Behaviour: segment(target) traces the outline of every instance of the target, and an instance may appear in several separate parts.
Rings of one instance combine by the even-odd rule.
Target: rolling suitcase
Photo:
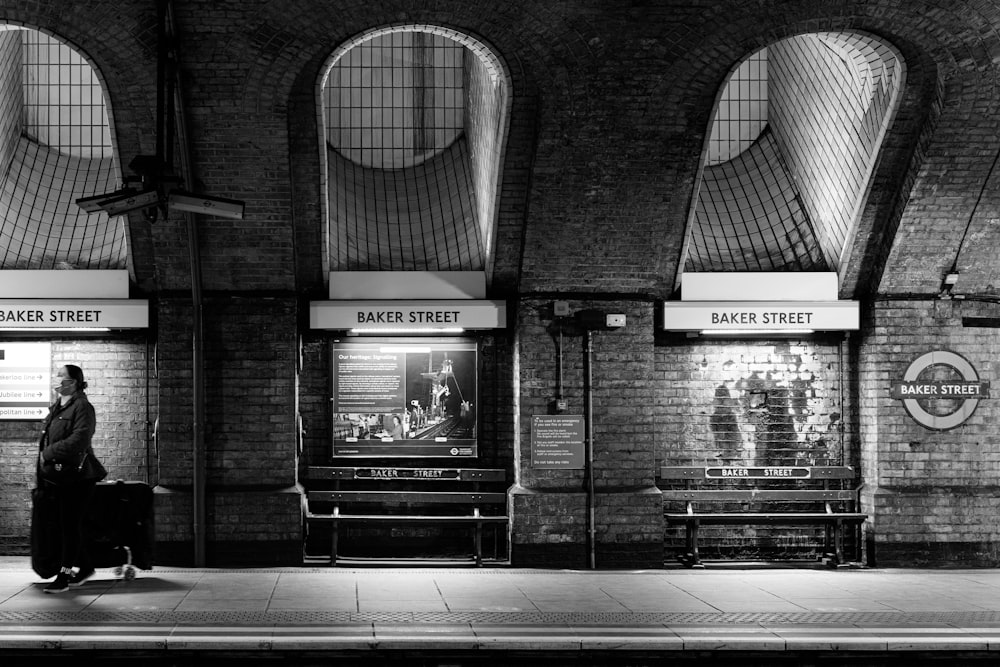
[[[93,502],[86,518],[89,554],[94,568],[114,567],[116,575],[123,576],[127,581],[135,577],[136,569],[151,570],[153,566],[154,525],[153,518],[153,491],[147,483],[119,481],[97,483]]]
[[[31,493],[32,504],[30,534],[30,549],[32,570],[40,577],[46,579],[56,576],[60,569],[60,549],[61,539],[58,518],[58,512],[53,494],[46,491],[46,484],[39,479],[38,485]]]

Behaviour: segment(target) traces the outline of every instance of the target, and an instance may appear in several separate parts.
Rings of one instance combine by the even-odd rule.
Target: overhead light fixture
[[[426,327],[422,328],[353,328],[348,331],[352,334],[419,334],[442,333],[463,333],[465,329],[460,327],[442,328]]]
[[[91,332],[108,332],[112,329],[105,327],[5,327],[0,329],[0,334],[9,332],[18,333],[31,333],[35,334],[54,333],[68,333]]]
[[[814,329],[712,329],[710,330],[702,330],[698,333],[705,335],[738,336],[761,335],[773,335],[790,336],[810,334],[814,333]]]
[[[168,207],[173,210],[190,212],[238,220],[242,220],[244,216],[245,205],[243,201],[200,195],[174,190],[168,194]]]
[[[425,346],[411,346],[399,345],[397,346],[383,346],[379,348],[379,354],[394,353],[430,353],[432,348]]]

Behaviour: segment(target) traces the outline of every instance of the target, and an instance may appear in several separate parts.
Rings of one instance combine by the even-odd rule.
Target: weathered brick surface
[[[998,542],[1000,529],[996,524],[996,490],[1000,476],[1000,445],[995,428],[1000,412],[994,400],[981,400],[972,416],[959,427],[946,431],[931,430],[917,423],[890,394],[891,383],[901,379],[910,363],[926,351],[949,350],[965,357],[983,380],[995,377],[1000,344],[991,329],[962,326],[962,317],[980,317],[995,310],[992,305],[960,301],[906,301],[876,301],[868,326],[870,330],[860,348],[860,374],[862,458],[865,481],[864,498],[873,515],[870,530],[874,561],[888,565],[908,562],[907,550],[922,562],[941,552],[933,547],[947,543],[956,561],[994,564],[997,560],[983,546]],[[928,556],[918,557],[926,544]]]
[[[662,541],[661,502],[653,487],[653,447],[651,391],[653,304],[633,301],[572,300],[567,303],[572,313],[593,309],[626,315],[627,326],[621,330],[595,331],[590,334],[590,375],[594,452],[593,475],[596,494],[594,531],[597,544],[658,544]],[[569,318],[555,318],[550,299],[525,299],[519,304],[517,346],[518,356],[519,440],[518,461],[520,490],[513,496],[513,552],[525,546],[531,556],[517,557],[545,560],[543,545],[584,545],[587,541],[586,496],[578,491],[586,489],[586,469],[532,467],[531,415],[553,414],[552,401],[559,395],[567,402],[566,415],[587,415],[587,391],[588,377],[586,337]]]
[[[850,360],[839,337],[753,341],[686,339],[680,336],[664,336],[656,348],[656,397],[653,405],[656,416],[656,458],[661,465],[715,465],[732,455],[745,465],[767,464],[769,456],[787,464],[813,464],[857,465],[857,423],[851,419]]]
[[[152,350],[140,336],[129,335],[106,340],[51,338],[53,379],[60,366],[69,363],[81,366],[89,386],[87,392],[97,416],[97,428],[93,441],[95,453],[109,471],[108,480],[120,479],[155,482],[157,472],[155,445],[152,435],[157,413],[157,388]],[[2,421],[0,429],[0,554],[27,554],[29,546],[31,501],[29,492],[36,484],[35,472],[41,423],[37,421]]]

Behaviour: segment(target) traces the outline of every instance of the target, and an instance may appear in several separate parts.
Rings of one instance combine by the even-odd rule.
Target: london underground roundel
[[[944,350],[926,352],[913,360],[905,371],[902,381],[892,384],[892,396],[903,401],[904,408],[917,423],[931,430],[948,430],[960,426],[973,414],[981,400],[989,397],[989,382],[981,381],[975,369],[968,360],[956,353]]]

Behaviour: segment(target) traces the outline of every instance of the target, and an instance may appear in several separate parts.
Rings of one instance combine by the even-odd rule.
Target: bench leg
[[[332,523],[331,551],[330,558],[330,566],[336,566],[338,549],[338,540],[339,522],[335,520]]]
[[[698,548],[698,542],[700,522],[696,520],[689,520],[686,524],[686,553],[680,559],[682,563],[687,567],[700,569],[704,567],[700,560]]]
[[[834,556],[835,560],[834,565],[838,566],[844,563],[843,542],[843,523],[841,520],[837,519],[834,524],[833,530],[834,532]]]
[[[475,526],[474,545],[476,566],[481,568],[482,564],[482,522],[477,522]]]

